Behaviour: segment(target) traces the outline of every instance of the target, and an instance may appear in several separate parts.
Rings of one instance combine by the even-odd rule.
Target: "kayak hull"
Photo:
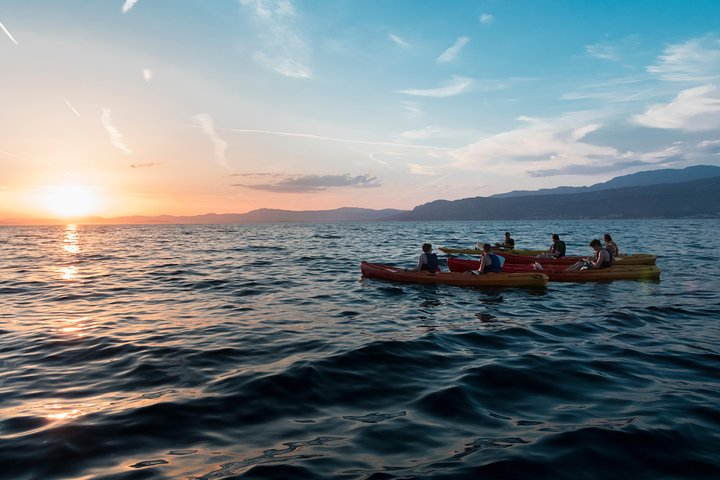
[[[440,247],[439,250],[447,254],[459,254],[480,255],[484,253],[481,248],[458,248]],[[492,252],[503,256],[507,253],[511,253],[523,255],[539,255],[547,252],[544,250],[516,249],[509,250],[498,248],[493,248]]]
[[[568,266],[585,259],[587,257],[579,256],[567,256],[562,258],[540,257],[503,252],[501,254],[505,259],[505,264],[529,264],[537,262],[544,266],[552,265],[563,265]],[[656,256],[651,254],[634,254],[632,255],[620,255],[615,258],[615,265],[656,265]]]
[[[557,282],[597,282],[619,280],[659,280],[661,271],[656,265],[617,265],[609,268],[596,270],[592,269],[577,271],[566,271],[567,266],[559,265],[542,266],[542,270],[536,270],[535,264],[510,264],[506,263],[503,268],[503,272],[541,272],[547,275],[550,281]],[[479,268],[480,262],[475,260],[458,259],[450,257],[448,261],[448,266],[451,271],[460,273]]]
[[[531,288],[546,287],[548,280],[548,276],[541,272],[493,273],[482,275],[473,275],[468,273],[454,272],[446,272],[430,273],[425,271],[421,272],[407,272],[402,268],[390,265],[379,264],[362,261],[360,267],[363,276],[367,278],[376,278],[395,282],[429,284],[441,284],[470,287],[524,287]]]

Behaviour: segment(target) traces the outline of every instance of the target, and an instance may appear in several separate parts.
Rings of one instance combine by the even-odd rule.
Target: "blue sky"
[[[57,202],[49,192],[72,188],[94,193],[75,201],[96,202],[95,214],[185,214],[243,212],[257,208],[322,209],[346,206],[407,208],[436,199],[455,199],[515,190],[592,184],[635,171],[702,164],[720,165],[720,1],[428,1],[304,1],[214,0],[62,1],[4,0],[0,6],[0,99],[4,108],[0,112],[0,215],[42,215],[42,203]]]

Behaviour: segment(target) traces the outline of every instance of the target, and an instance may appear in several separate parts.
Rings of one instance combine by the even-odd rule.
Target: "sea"
[[[574,221],[163,225],[0,226],[0,479],[94,479],[366,479],[720,479],[720,220],[584,220]],[[616,281],[608,283],[551,283],[544,289],[487,289],[395,283],[360,277],[360,260],[414,267],[423,242],[456,248],[500,240],[510,231],[518,248],[547,248],[554,232],[567,242],[569,254],[590,255],[589,241],[610,232],[624,253],[655,253],[662,272],[660,281]]]

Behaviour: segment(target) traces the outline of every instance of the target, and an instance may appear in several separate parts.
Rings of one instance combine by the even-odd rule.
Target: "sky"
[[[262,208],[317,210],[351,207],[408,209],[438,199],[452,200],[519,190],[589,185],[638,171],[720,164],[720,2],[713,0],[470,0],[64,0],[1,0],[0,5],[0,218],[240,213]]]

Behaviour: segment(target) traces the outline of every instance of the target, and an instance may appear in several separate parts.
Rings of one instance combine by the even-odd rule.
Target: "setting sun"
[[[47,211],[59,217],[78,217],[96,213],[101,209],[101,200],[95,188],[75,185],[50,186],[43,194],[42,198],[42,202]]]

